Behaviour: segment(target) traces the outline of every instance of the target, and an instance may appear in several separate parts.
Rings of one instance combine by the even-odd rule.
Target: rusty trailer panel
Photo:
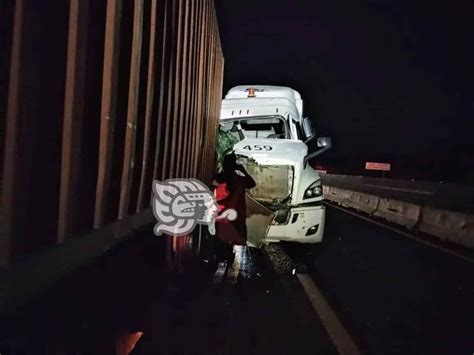
[[[134,0],[133,36],[130,71],[130,76],[128,98],[127,122],[121,182],[121,187],[118,219],[122,219],[128,215],[128,210],[130,202],[130,197],[133,172],[135,164],[135,158],[137,127],[138,101],[140,90],[140,74],[141,50],[143,30],[143,11],[144,9],[143,0]]]
[[[82,121],[84,120],[85,87],[84,83],[87,61],[87,43],[89,8],[89,1],[71,0],[70,5],[68,51],[65,93],[64,112],[62,140],[61,178],[58,223],[58,242],[62,243],[66,237],[72,233],[75,210],[74,195],[80,191],[79,181],[81,146]]]
[[[131,2],[108,0],[104,2],[69,0],[58,6],[43,2],[15,0],[10,28],[12,39],[7,52],[11,57],[7,99],[2,109],[6,114],[1,184],[0,266],[8,266],[17,258],[86,233],[149,208],[152,178],[164,179],[172,177],[194,177],[210,184],[214,170],[214,150],[222,92],[223,58],[213,0],[135,0]],[[40,36],[34,29],[44,24],[46,14],[55,15],[46,31],[58,33],[60,37],[51,48],[52,36]],[[33,61],[32,52],[41,54],[43,60]]]
[[[99,156],[99,165],[96,194],[95,207],[94,228],[99,228],[104,224],[108,199],[107,199],[111,177],[112,163],[112,154],[114,146],[114,132],[116,117],[116,109],[118,78],[118,69],[120,50],[120,23],[122,14],[121,7],[121,0],[107,0],[104,58],[102,88],[102,99],[100,123]]]
[[[171,31],[170,46],[171,55],[169,63],[169,73],[167,87],[166,112],[164,114],[164,126],[163,131],[159,133],[160,137],[163,141],[163,154],[161,157],[161,166],[157,167],[161,170],[161,181],[170,178],[170,169],[169,167],[172,154],[170,141],[171,143],[174,137],[172,135],[174,123],[174,113],[176,104],[174,98],[176,97],[176,93],[175,89],[176,85],[175,81],[178,74],[177,65],[177,57],[179,52],[178,48],[179,24],[178,18],[181,0],[169,0],[170,6],[169,10],[170,12]]]
[[[169,96],[168,93],[171,69],[172,55],[171,45],[172,41],[171,28],[173,24],[171,15],[169,9],[171,0],[165,0],[163,7],[164,16],[163,21],[162,50],[160,78],[160,90],[157,116],[156,141],[153,171],[153,179],[162,179],[162,167],[164,159],[165,145],[164,133],[167,122],[164,117],[167,112]]]
[[[140,176],[140,182],[136,212],[140,212],[144,207],[146,191],[150,191],[151,182],[149,178],[151,169],[149,169],[151,148],[153,144],[151,134],[152,134],[153,120],[153,109],[156,102],[155,100],[156,74],[157,59],[156,48],[156,38],[158,34],[157,23],[157,0],[152,0],[151,3],[150,26],[150,40],[149,44],[147,81],[146,102],[143,145],[142,168]]]
[[[176,158],[172,161],[177,163],[172,171],[172,177],[182,177],[183,167],[185,163],[182,158],[183,156],[183,146],[184,142],[183,137],[184,128],[187,117],[186,116],[186,96],[187,82],[188,59],[187,55],[189,48],[189,35],[190,9],[191,5],[189,0],[184,0],[184,14],[182,30],[182,34],[181,61],[180,65],[181,71],[179,79],[179,87],[180,87],[178,99],[177,122],[177,135],[174,146],[176,149],[175,154]]]

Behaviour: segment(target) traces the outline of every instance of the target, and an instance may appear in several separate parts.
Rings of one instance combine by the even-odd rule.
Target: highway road
[[[78,353],[108,353],[122,337],[141,332],[142,336],[132,354],[202,353],[307,354],[334,354],[347,345],[347,341],[328,319],[329,309],[363,354],[472,354],[474,350],[474,262],[432,247],[333,207],[328,207],[325,241],[318,245],[289,244],[274,245],[264,250],[281,250],[283,255],[242,251],[216,285],[215,270],[197,262],[191,251],[192,240],[186,237],[175,238],[171,244],[144,230],[104,256],[85,266],[38,296],[36,300],[18,312],[10,319],[0,319],[0,351],[10,348],[12,342],[26,353],[49,354],[52,347],[66,351],[73,349]],[[316,307],[305,287],[300,284],[301,274],[297,277],[288,271],[280,272],[289,257],[294,263],[305,264],[306,279],[314,283],[329,305]]]
[[[319,318],[315,313],[302,290],[292,283],[289,288],[283,286],[260,252],[243,247],[235,247],[239,251],[231,264],[222,275],[208,264],[194,258],[191,250],[192,240],[187,237],[176,237],[169,244],[165,237],[155,237],[149,229],[138,233],[118,247],[71,274],[46,291],[37,295],[36,299],[7,317],[0,317],[0,354],[102,354],[125,354],[130,352],[114,352],[114,349],[128,349],[131,340],[140,335],[131,354],[299,354],[304,355],[319,354],[336,355],[337,351]]]
[[[364,354],[472,354],[474,350],[474,261],[456,256],[422,243],[338,209],[328,206],[325,242],[320,245],[284,244],[284,248],[294,262],[304,264],[309,274],[331,305],[351,335],[355,338]]]

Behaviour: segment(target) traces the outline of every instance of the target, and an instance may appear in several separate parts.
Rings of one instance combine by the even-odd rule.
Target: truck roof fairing
[[[279,86],[261,85],[240,85],[235,87],[234,87],[227,92],[225,99],[240,99],[253,98],[251,99],[260,98],[285,98],[293,102],[297,109],[301,118],[303,114],[303,102],[300,93],[293,89],[288,87]],[[249,92],[251,89],[255,96],[249,96]]]
[[[224,99],[222,102],[220,119],[226,119],[234,117],[259,116],[270,115],[280,115],[285,117],[289,113],[295,118],[299,118],[301,117],[299,112],[293,101],[286,98],[252,98],[254,99],[242,98],[240,99],[237,98],[233,99]]]

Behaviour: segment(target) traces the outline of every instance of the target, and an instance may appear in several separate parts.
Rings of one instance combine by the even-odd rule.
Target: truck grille
[[[262,203],[270,205],[283,203],[291,194],[293,186],[293,167],[289,165],[259,165],[249,159],[245,162],[245,167],[250,176],[252,176],[256,183],[256,187],[249,191],[250,195],[258,201]]]

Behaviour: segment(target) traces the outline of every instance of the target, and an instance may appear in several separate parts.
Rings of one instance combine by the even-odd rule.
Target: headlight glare
[[[303,196],[304,199],[320,197],[322,194],[322,189],[321,182],[322,181],[318,180],[313,183],[305,190],[304,197]]]

